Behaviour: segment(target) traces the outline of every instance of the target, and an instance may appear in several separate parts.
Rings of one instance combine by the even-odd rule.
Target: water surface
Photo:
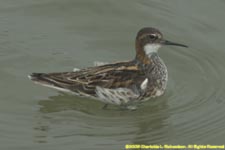
[[[13,150],[38,149],[52,150],[61,149],[105,149],[109,150],[124,149],[124,145],[129,143],[146,144],[224,144],[225,134],[225,104],[225,82],[224,78],[225,74],[224,64],[225,50],[224,42],[225,26],[224,14],[225,6],[224,1],[196,0],[172,0],[168,1],[158,0],[143,0],[139,1],[131,0],[116,1],[112,0],[63,0],[24,0],[16,1],[0,0],[0,75],[1,79],[0,112],[0,148]],[[123,111],[113,106],[106,110],[101,109],[102,103],[88,99],[80,98],[61,93],[57,91],[36,85],[27,79],[27,74],[34,72],[43,72],[66,71],[71,70],[75,67],[81,68],[93,65],[94,61],[110,62],[133,59],[135,54],[134,45],[134,39],[137,31],[144,26],[150,26],[159,28],[169,40],[189,45],[189,49],[177,47],[164,47],[158,52],[167,65],[169,73],[169,80],[166,93],[161,97],[145,103],[136,111]]]

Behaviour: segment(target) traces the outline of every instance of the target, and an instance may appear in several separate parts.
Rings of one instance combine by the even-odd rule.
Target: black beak
[[[171,45],[183,47],[188,48],[188,46],[183,44],[176,43],[165,40],[162,40],[161,43],[163,45]]]

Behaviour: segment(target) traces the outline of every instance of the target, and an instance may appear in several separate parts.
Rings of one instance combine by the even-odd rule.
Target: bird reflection
[[[115,106],[111,106],[105,110],[102,107],[102,103],[92,100],[73,96],[62,93],[58,94],[60,95],[48,97],[47,99],[41,100],[38,103],[40,107],[36,115],[35,120],[34,134],[35,142],[44,143],[48,142],[48,139],[54,137],[50,131],[55,130],[54,128],[56,124],[62,125],[62,122],[66,122],[72,124],[74,124],[74,128],[70,129],[65,128],[65,130],[70,130],[70,132],[66,131],[66,132],[63,136],[80,136],[78,135],[87,136],[102,136],[104,139],[104,136],[111,136],[116,138],[117,140],[121,138],[121,145],[130,143],[124,143],[123,144],[123,140],[131,143],[138,144],[159,144],[163,137],[168,137],[166,130],[168,130],[168,125],[166,121],[169,117],[167,100],[166,96],[151,100],[144,105],[140,105],[136,111],[126,110],[121,109]],[[82,127],[77,125],[78,122],[86,125],[88,127],[85,129],[79,129]],[[98,129],[96,132],[95,128],[104,128],[101,132]],[[110,130],[107,130],[107,127],[110,127]],[[115,127],[115,130],[111,129]]]

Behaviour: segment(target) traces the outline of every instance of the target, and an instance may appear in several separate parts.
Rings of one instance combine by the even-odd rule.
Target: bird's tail
[[[68,89],[64,87],[58,82],[55,80],[50,78],[48,74],[44,73],[33,73],[29,75],[28,74],[28,78],[33,81],[34,81],[34,83],[47,87],[59,90],[59,91],[72,93],[74,94],[76,94],[72,92]]]
[[[36,82],[42,82],[46,80],[44,77],[46,75],[43,73],[33,73],[29,75],[28,74],[28,78],[33,81]]]
[[[58,86],[55,81],[49,78],[48,75],[49,74],[41,73],[33,73],[29,75],[28,74],[28,78],[38,84],[40,84],[44,86],[53,87],[53,86],[58,87]]]

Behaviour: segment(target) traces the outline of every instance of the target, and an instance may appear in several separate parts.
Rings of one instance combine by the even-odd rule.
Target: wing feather
[[[131,88],[135,85],[133,84],[137,84],[141,85],[141,84],[146,77],[145,76],[144,72],[141,71],[136,64],[131,61],[132,62],[121,62],[112,64],[108,64],[100,66],[84,69],[74,72],[52,73],[47,74],[43,73],[35,73],[31,75],[31,79],[37,82],[47,84],[58,87],[70,90],[71,91],[78,93],[82,93],[94,96],[97,96],[96,91],[96,87],[107,88],[107,89],[126,88]]]

